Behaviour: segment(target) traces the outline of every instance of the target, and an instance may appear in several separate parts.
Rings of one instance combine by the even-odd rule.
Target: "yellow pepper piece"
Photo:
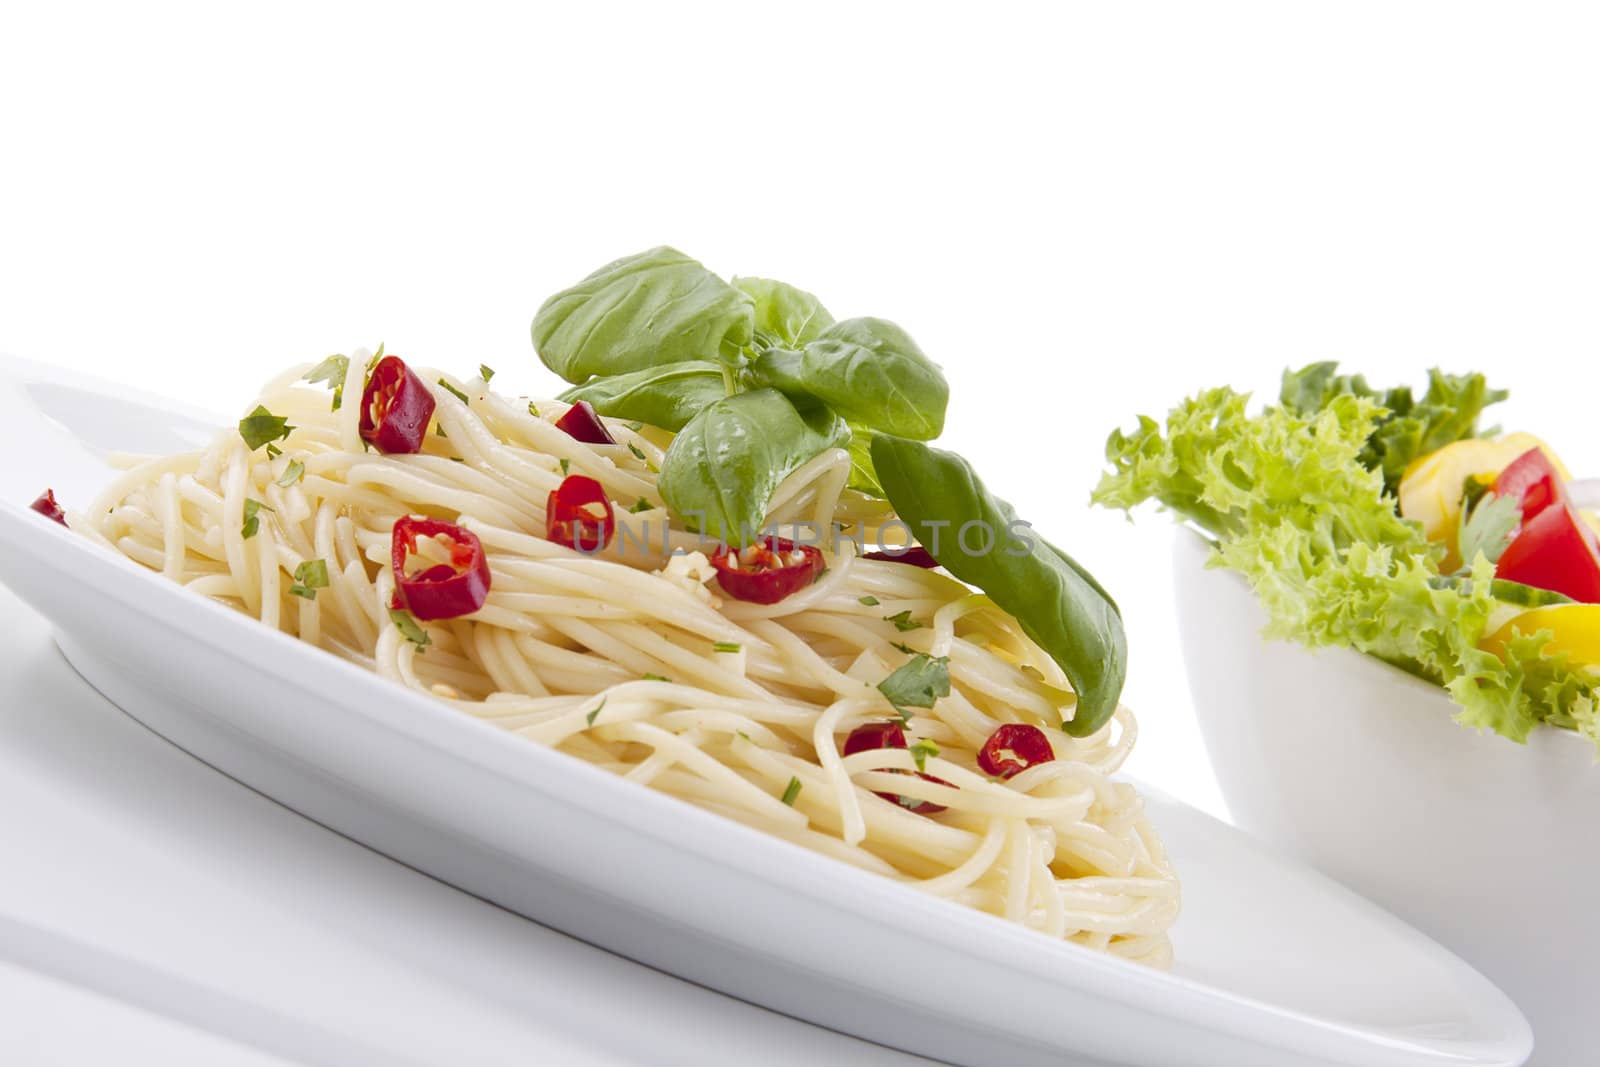
[[[1575,666],[1600,664],[1600,604],[1561,604],[1532,609],[1517,615],[1480,643],[1480,647],[1502,657],[1515,631],[1529,636],[1542,630],[1550,630],[1554,635],[1552,643],[1545,648],[1548,653],[1566,652]]]
[[[1416,459],[1406,470],[1397,490],[1400,514],[1404,517],[1420,523],[1427,539],[1444,545],[1448,551],[1440,569],[1447,573],[1461,566],[1456,543],[1462,500],[1462,488],[1469,477],[1490,485],[1502,470],[1518,457],[1535,447],[1541,448],[1564,480],[1569,477],[1567,470],[1550,448],[1536,436],[1526,433],[1514,433],[1494,439],[1469,439],[1456,442]]]

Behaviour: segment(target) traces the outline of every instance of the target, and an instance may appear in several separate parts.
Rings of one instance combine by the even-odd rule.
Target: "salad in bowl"
[[[1278,399],[1260,406],[1228,387],[1209,390],[1108,439],[1109,466],[1094,499],[1116,509],[1157,502],[1186,524],[1175,545],[1176,608],[1191,692],[1209,757],[1235,823],[1341,880],[1456,949],[1509,992],[1533,1023],[1540,1065],[1588,1062],[1587,991],[1600,983],[1600,919],[1590,887],[1600,880],[1600,841],[1591,831],[1599,807],[1600,567],[1592,482],[1573,479],[1550,444],[1528,433],[1486,429],[1485,411],[1506,396],[1478,375],[1431,374],[1425,390],[1377,389],[1327,362],[1286,373]]]
[[[1406,386],[1381,390],[1325,361],[1285,373],[1278,402],[1251,413],[1248,396],[1223,386],[1182,402],[1163,423],[1145,416],[1132,432],[1115,431],[1106,446],[1110,467],[1093,496],[1100,505],[1126,509],[1154,500],[1206,535],[1215,543],[1214,563],[1243,575],[1268,613],[1268,636],[1366,653],[1444,688],[1457,706],[1457,721],[1521,742],[1540,724],[1574,730],[1600,744],[1595,691],[1600,682],[1600,523],[1583,506],[1600,501],[1593,482],[1573,480],[1551,447],[1530,433],[1480,430],[1484,409],[1508,396],[1479,376],[1434,372],[1420,397]]]

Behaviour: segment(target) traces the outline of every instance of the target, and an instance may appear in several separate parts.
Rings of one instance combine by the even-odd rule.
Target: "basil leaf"
[[[663,460],[657,487],[668,506],[688,525],[731,545],[742,546],[755,540],[773,494],[784,478],[823,450],[841,443],[849,432],[847,426],[827,409],[816,407],[802,413],[782,393],[771,389],[759,389],[720,399],[697,414],[674,439]]]
[[[884,499],[884,491],[878,480],[871,458],[871,446],[873,431],[852,423],[850,440],[847,446],[851,463],[848,487],[869,496]]]
[[[1072,559],[1030,531],[1007,503],[990,494],[967,462],[956,454],[882,433],[874,438],[872,454],[878,475],[899,518],[909,525],[918,540],[952,575],[981,589],[998,607],[1014,616],[1027,634],[1063,669],[1079,699],[1075,716],[1063,726],[1071,736],[1088,736],[1102,727],[1116,709],[1126,674],[1126,639],[1118,608],[1101,586]]]
[[[755,277],[734,277],[731,283],[754,299],[754,328],[758,337],[766,337],[767,344],[802,345],[817,338],[826,327],[833,325],[834,319],[815,295],[780,281]]]
[[[676,250],[663,246],[607,264],[577,284],[545,300],[532,322],[532,340],[541,359],[553,371],[570,382],[583,383],[595,374],[615,375],[687,360],[717,360],[726,343],[735,350],[751,341],[753,327],[753,300],[748,294],[727,284],[697,261]]]
[[[772,348],[761,353],[749,367],[754,382],[774,387],[793,397],[811,397],[824,403],[848,421],[893,434],[920,440],[936,438],[942,430],[949,389],[941,371],[899,326],[879,318],[856,318],[833,324],[799,350]]]
[[[660,367],[652,367],[626,374],[597,378],[564,392],[559,399],[571,403],[587,400],[600,415],[625,419],[633,419],[675,432],[707,406],[727,395],[724,380],[719,365],[707,361],[693,360]]]

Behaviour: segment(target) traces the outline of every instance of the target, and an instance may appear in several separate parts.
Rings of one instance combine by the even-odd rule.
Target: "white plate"
[[[62,648],[84,676],[137,719],[228,774],[356,840],[494,902],[642,962],[800,1018],[955,1063],[1205,1067],[1521,1065],[1532,1043],[1519,1011],[1489,982],[1417,931],[1319,875],[1270,854],[1241,834],[1189,808],[1153,795],[1150,806],[1183,877],[1186,907],[1174,938],[1179,963],[1171,975],[1062,943],[829,860],[499,731],[177,588],[30,513],[25,504],[47,484],[68,502],[85,502],[110,475],[99,454],[106,449],[165,451],[202,445],[220,420],[183,411],[146,395],[12,359],[0,366],[0,578],[54,622]]]

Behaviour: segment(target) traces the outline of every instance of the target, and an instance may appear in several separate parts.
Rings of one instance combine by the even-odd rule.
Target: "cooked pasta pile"
[[[364,448],[359,422],[366,352],[349,358],[338,408],[295,367],[268,384],[259,402],[294,427],[269,450],[253,449],[231,428],[204,451],[161,457],[125,457],[126,471],[70,523],[173,581],[509,732],[864,869],[1074,942],[1164,967],[1172,956],[1167,933],[1179,910],[1179,885],[1134,788],[1111,778],[1134,744],[1136,723],[1125,707],[1096,735],[1077,740],[1057,729],[1073,698],[1060,668],[984,597],[939,571],[861,558],[848,536],[827,548],[826,570],[818,582],[771,606],[721,597],[698,535],[669,523],[655,480],[667,433],[608,419],[616,445],[585,445],[553,425],[568,405],[499,396],[484,382],[419,371],[438,405],[421,454],[387,455]],[[484,607],[469,616],[424,624],[392,614],[391,528],[407,514],[446,519],[476,534],[486,551],[493,582]],[[849,456],[833,448],[790,477],[777,492],[771,522],[807,521],[870,538],[891,515],[883,503],[845,490]],[[902,720],[876,685],[915,653],[948,658],[950,692],[903,723],[909,746],[841,754],[844,738],[866,723]],[[615,506],[619,537],[592,556],[546,540],[546,498],[570,472],[597,479]],[[977,751],[1006,722],[1043,726],[1056,757],[1004,780],[978,770]],[[326,564],[326,584],[309,596],[294,576],[311,560]]]

